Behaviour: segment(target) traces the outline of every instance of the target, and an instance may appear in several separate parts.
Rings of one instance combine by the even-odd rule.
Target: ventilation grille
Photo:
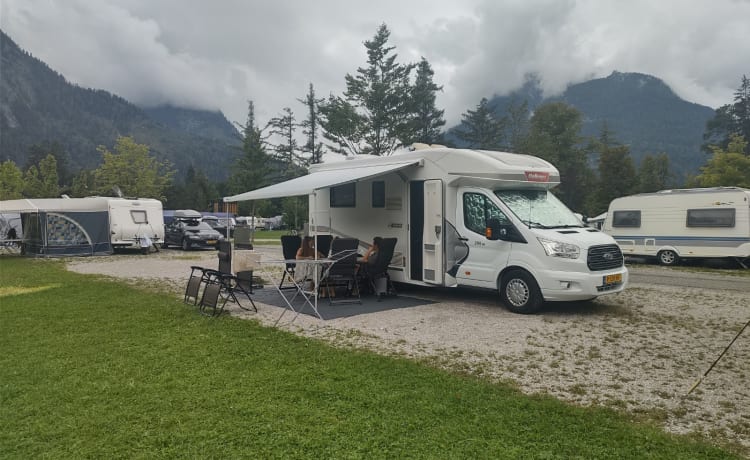
[[[587,262],[588,268],[592,271],[598,271],[616,268],[623,266],[624,260],[621,250],[617,245],[602,245],[589,248]]]

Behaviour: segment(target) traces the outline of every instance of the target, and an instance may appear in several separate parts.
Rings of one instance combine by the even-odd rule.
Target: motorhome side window
[[[385,208],[385,181],[374,181],[372,184],[372,208]]]
[[[612,227],[624,227],[639,228],[641,225],[641,210],[624,210],[622,211],[613,211],[613,218]]]
[[[735,227],[735,208],[731,209],[688,209],[687,214],[687,227]]]
[[[510,223],[508,219],[485,195],[477,193],[464,193],[463,198],[464,222],[467,229],[480,234],[484,236],[487,226],[487,221],[492,218],[498,219],[502,225]]]
[[[148,220],[146,211],[144,210],[131,210],[130,212],[133,222],[137,224],[148,224]]]
[[[356,207],[356,183],[351,183],[330,188],[330,208],[343,207]]]

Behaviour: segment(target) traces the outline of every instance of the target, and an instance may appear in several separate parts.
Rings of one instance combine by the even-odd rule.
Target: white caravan
[[[750,252],[750,190],[736,187],[707,188],[666,190],[617,198],[610,203],[603,230],[614,237],[625,255],[656,257],[662,265],[671,265],[678,263],[681,258],[733,258],[746,267]]]
[[[559,172],[553,165],[537,157],[501,152],[421,146],[412,151],[386,157],[368,157],[311,166],[309,175],[282,183],[226,198],[225,201],[240,201],[309,194],[310,206],[310,226],[313,232],[358,238],[367,245],[375,236],[398,238],[395,255],[388,271],[394,281],[429,286],[468,286],[498,290],[502,300],[510,310],[521,313],[537,312],[544,301],[571,301],[591,299],[603,294],[619,292],[627,285],[628,275],[621,251],[611,237],[595,229],[583,226],[577,217],[549,191],[559,183]]]
[[[163,209],[161,201],[155,199],[143,198],[132,199],[126,198],[104,197],[108,201],[110,226],[111,243],[114,248],[121,248],[140,247],[142,238],[147,236],[154,244],[162,244],[164,240],[164,224]]]

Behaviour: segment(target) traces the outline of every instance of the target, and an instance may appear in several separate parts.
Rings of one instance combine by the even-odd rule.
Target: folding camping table
[[[293,263],[298,266],[305,265],[313,267],[313,272],[312,287],[305,285],[310,280],[303,280],[300,282],[293,278],[291,280],[295,289],[285,294],[281,286],[274,284],[279,294],[287,305],[282,312],[274,324],[275,327],[287,311],[287,309],[296,313],[290,322],[293,322],[305,307],[309,305],[319,319],[323,319],[317,307],[321,282],[325,279],[327,271],[337,260],[326,258],[320,259],[292,259],[269,261],[275,263]],[[293,305],[294,300],[300,296],[305,300],[296,310]]]

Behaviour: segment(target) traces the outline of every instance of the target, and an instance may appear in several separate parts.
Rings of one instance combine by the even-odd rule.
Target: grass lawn
[[[511,388],[437,370],[408,360],[380,356],[373,353],[335,349],[323,343],[227,316],[215,319],[204,317],[171,296],[154,294],[92,276],[66,272],[59,261],[0,258],[0,410],[0,457],[5,458],[115,458],[119,457],[256,458],[676,458],[733,458],[728,451],[692,439],[668,435],[653,426],[634,423],[610,410],[573,407],[548,397],[528,397]]]

